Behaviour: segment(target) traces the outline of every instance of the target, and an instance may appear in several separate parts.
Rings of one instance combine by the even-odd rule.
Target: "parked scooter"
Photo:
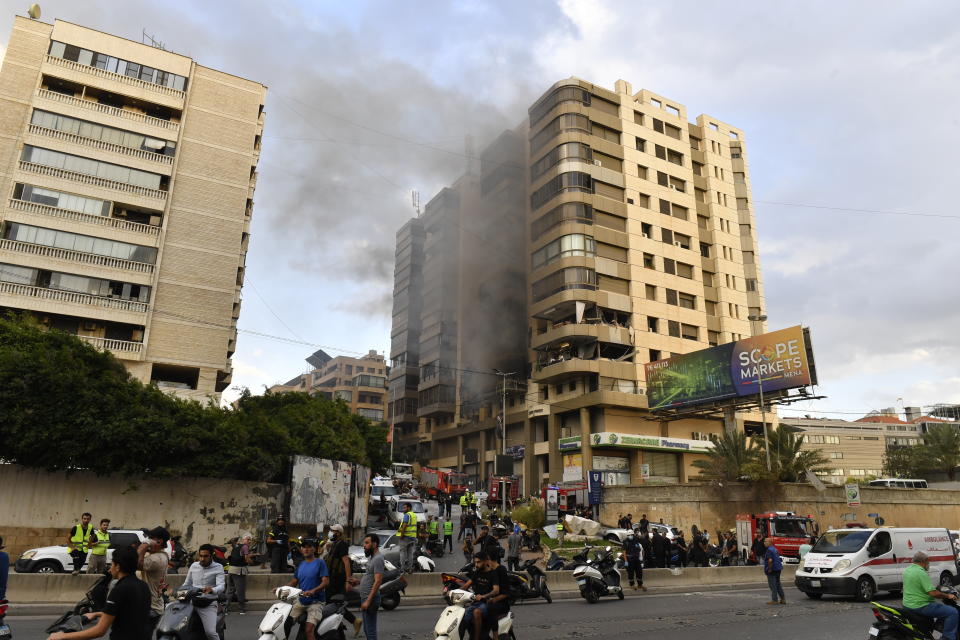
[[[463,640],[472,634],[472,620],[468,620],[465,615],[467,609],[474,599],[474,595],[470,590],[456,589],[450,592],[448,600],[450,604],[442,612],[434,628],[436,640]],[[512,612],[508,612],[499,618],[497,622],[497,640],[517,640],[513,631],[514,616]]]
[[[870,602],[875,619],[869,631],[868,637],[886,640],[934,640],[934,631],[942,632],[942,622],[935,622],[933,618],[921,615],[909,609],[876,602]],[[938,590],[945,594],[960,595],[954,587],[947,585],[939,585]],[[955,600],[945,598],[942,600],[945,605],[960,609],[960,604]]]
[[[415,553],[414,560],[414,571],[427,572],[433,572],[435,569],[436,563],[431,557],[424,552],[422,548],[418,546]]]
[[[219,637],[223,640],[226,626],[225,619],[225,607],[218,594],[206,594],[199,588],[191,588],[177,591],[173,602],[167,605],[157,625],[156,632],[156,640],[205,640],[206,636],[199,616],[195,615],[196,609],[212,606],[217,607],[217,622],[216,627]]]
[[[443,557],[444,553],[444,545],[443,540],[439,539],[435,540],[429,540],[426,545],[426,554],[428,557],[437,558]]]
[[[541,551],[541,544],[539,530],[532,530],[527,529],[522,531],[521,536],[521,547],[525,547],[533,552],[537,552]]]
[[[328,603],[323,606],[322,613],[322,619],[318,624],[315,631],[315,636],[316,640],[344,640],[347,626],[344,617],[344,613],[347,607],[346,599],[342,593],[331,597]],[[355,599],[359,600],[359,594],[355,594]]]
[[[601,596],[610,595],[617,595],[620,600],[624,598],[620,574],[615,567],[615,563],[611,547],[607,546],[605,550],[597,552],[595,557],[584,565],[574,570],[573,577],[577,583],[582,597],[592,604],[597,602]]]
[[[563,558],[558,555],[556,551],[552,551],[545,565],[547,571],[554,571],[563,570],[566,564]]]
[[[509,572],[509,576],[517,576],[521,579],[518,584],[514,585],[513,593],[516,594],[516,599],[521,600],[533,599],[542,597],[548,603],[552,603],[552,597],[547,582],[546,575],[536,564],[536,559],[529,559],[520,566],[523,572]]]
[[[401,594],[405,592],[407,583],[401,571],[388,560],[384,560],[384,566],[385,570],[379,592],[381,596],[381,608],[388,611],[395,609],[400,604]],[[365,573],[368,562],[368,558],[363,554],[351,554],[352,573],[357,574]]]

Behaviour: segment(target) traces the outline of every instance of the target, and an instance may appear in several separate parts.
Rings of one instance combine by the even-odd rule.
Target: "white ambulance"
[[[878,591],[898,592],[902,590],[902,575],[917,551],[922,551],[930,557],[929,573],[933,584],[945,583],[960,574],[950,532],[944,528],[888,528],[859,528],[831,530],[823,534],[803,560],[795,575],[795,585],[810,598],[819,599],[823,594],[850,595],[862,601],[870,601]]]

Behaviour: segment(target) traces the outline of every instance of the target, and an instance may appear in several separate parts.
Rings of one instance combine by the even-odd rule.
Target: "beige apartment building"
[[[826,482],[842,485],[847,478],[861,479],[867,476],[883,477],[883,458],[888,446],[899,446],[892,442],[888,445],[888,440],[894,436],[895,425],[884,422],[838,420],[832,419],[780,417],[780,426],[798,431],[803,437],[802,450],[819,450],[829,460],[830,468],[819,477]],[[900,425],[908,425],[895,419]],[[918,443],[915,438],[912,444]]]
[[[482,366],[462,356],[463,328],[447,324],[451,337],[440,342],[451,346],[443,418],[435,420],[432,407],[420,406],[415,455],[436,465],[460,468],[481,482],[493,472],[494,456],[506,447],[515,459],[514,472],[523,477],[525,491],[534,491],[547,482],[582,482],[588,469],[603,470],[607,484],[684,482],[696,473],[691,463],[710,448],[709,437],[725,428],[722,418],[664,419],[648,410],[643,369],[646,363],[765,332],[765,309],[744,131],[707,114],[690,119],[681,103],[619,80],[612,91],[572,77],[554,84],[529,110],[522,152],[480,171],[479,184],[498,181],[513,168],[525,187],[503,195],[522,198],[525,240],[519,252],[488,248],[488,262],[506,262],[521,273],[526,287],[525,320],[518,348],[526,352],[526,366],[501,369],[511,374],[504,395],[494,376],[485,394],[464,393],[464,380],[487,376],[492,363]],[[467,295],[451,318],[489,315],[497,318],[504,332],[513,332],[498,301]],[[425,275],[432,257],[443,252],[431,230],[440,228],[439,201],[425,213]],[[743,428],[745,421],[759,423],[757,414],[727,415],[728,428]],[[497,421],[503,396],[507,396],[506,443],[502,441]],[[420,387],[433,364],[424,362],[425,345],[420,338]],[[477,239],[456,234],[446,246],[477,245]],[[430,282],[423,276],[423,300],[430,297]],[[465,175],[453,189],[462,196]],[[429,320],[422,315],[424,336]]]
[[[384,356],[371,349],[365,356],[359,358],[344,356],[332,357],[319,349],[305,360],[311,365],[311,370],[296,377],[281,385],[274,385],[267,390],[272,393],[303,392],[332,399],[341,399],[348,405],[351,412],[377,422],[385,421],[387,405],[387,378],[389,371]]]
[[[51,24],[16,16],[0,76],[0,308],[30,311],[42,324],[74,334],[121,359],[134,377],[180,395],[216,401],[231,381],[231,357],[234,352],[263,124],[266,86],[201,65],[188,57],[59,20]]]

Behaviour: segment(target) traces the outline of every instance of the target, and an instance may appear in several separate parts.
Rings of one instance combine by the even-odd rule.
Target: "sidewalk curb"
[[[647,592],[634,592],[628,588],[625,592],[626,598],[642,598],[651,596],[737,590],[754,587],[740,583],[738,584],[716,584],[695,586],[659,587],[650,587]],[[7,617],[13,619],[19,616],[34,616],[59,615],[71,609],[70,605],[59,603],[42,603],[20,604],[11,601]],[[399,609],[410,607],[437,607],[445,605],[442,598],[438,596],[403,596]],[[267,611],[275,602],[267,600],[252,600],[247,603],[248,615]],[[554,601],[575,600],[582,598],[577,591],[568,590],[552,593]],[[515,607],[535,605],[548,605],[542,598],[514,604]],[[756,589],[765,589],[766,585],[757,582]],[[238,615],[234,609],[229,615],[234,616]],[[391,612],[383,612],[386,616]],[[237,606],[232,604],[233,609]]]

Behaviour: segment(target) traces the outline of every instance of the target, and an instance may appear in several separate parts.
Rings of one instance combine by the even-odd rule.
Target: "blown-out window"
[[[546,245],[532,254],[532,268],[537,269],[550,264],[555,261],[566,257],[583,256],[596,256],[596,250],[594,238],[583,234],[568,234],[560,237]]]

